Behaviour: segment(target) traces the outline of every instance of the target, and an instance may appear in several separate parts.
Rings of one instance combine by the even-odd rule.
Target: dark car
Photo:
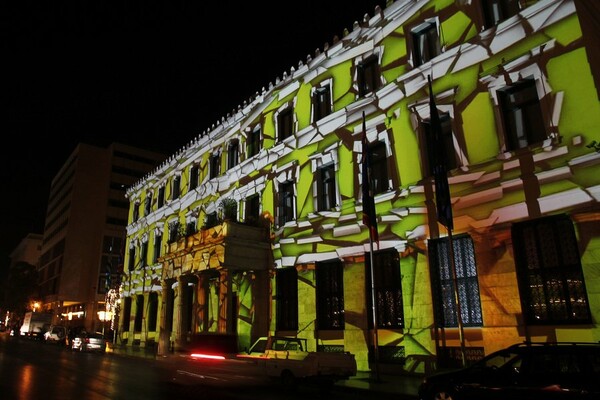
[[[419,388],[419,399],[426,400],[506,399],[512,400],[527,399],[600,399],[600,343],[592,343],[528,343],[516,344],[491,354],[470,366],[462,369],[434,374],[425,378]]]
[[[107,342],[104,336],[100,333],[90,333],[83,331],[75,335],[71,343],[71,349],[80,351],[84,352],[87,351],[100,352],[105,353],[107,346]]]

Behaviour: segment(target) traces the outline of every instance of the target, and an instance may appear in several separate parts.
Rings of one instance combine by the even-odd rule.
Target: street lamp
[[[112,312],[108,311],[98,311],[98,316],[100,320],[101,322],[102,320],[102,333],[103,337],[105,333],[105,325],[107,321],[111,321],[112,319]]]

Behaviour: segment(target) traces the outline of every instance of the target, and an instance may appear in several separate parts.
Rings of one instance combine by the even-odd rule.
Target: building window
[[[186,236],[190,236],[196,233],[197,233],[197,221],[194,219],[190,220],[186,223]]]
[[[131,247],[129,250],[128,265],[128,270],[131,271],[135,269],[135,247]]]
[[[144,215],[147,216],[151,213],[151,208],[152,198],[148,192],[144,201]]]
[[[134,322],[134,332],[141,332],[142,328],[143,316],[144,300],[144,296],[142,295],[137,295],[136,300],[136,310]]]
[[[482,326],[483,322],[474,246],[471,236],[465,235],[457,235],[452,240],[455,261],[456,283],[458,288],[462,322],[463,326]],[[439,325],[445,327],[458,327],[458,321],[457,306],[455,301],[452,266],[448,254],[449,238],[442,238],[429,240],[429,253],[432,282],[432,290],[436,319]]]
[[[331,94],[331,90],[329,85],[316,88],[315,87],[312,98],[313,108],[313,121],[318,121],[328,115],[332,113]]]
[[[373,271],[374,279],[375,283],[373,292],[371,274],[371,266],[370,253],[365,253],[366,273],[366,299],[369,329],[373,329],[373,303],[371,293],[375,294],[375,309],[378,328],[402,328],[404,324],[403,307],[401,280],[399,257],[397,251],[393,250],[389,251],[381,251],[373,253],[373,260],[375,267]]]
[[[505,136],[507,150],[517,150],[543,141],[546,136],[540,103],[538,97],[534,78],[528,78],[497,91]]]
[[[157,232],[155,235],[154,239],[153,264],[155,264],[158,262],[158,258],[161,256],[161,245],[162,245],[161,241],[162,237],[161,233]]]
[[[294,123],[293,118],[293,107],[288,107],[280,112],[277,116],[277,123],[278,141],[280,142],[289,137],[292,136]]]
[[[278,225],[282,226],[286,223],[295,219],[294,206],[294,185],[292,181],[287,181],[279,185],[279,190]]]
[[[380,75],[377,57],[376,56],[372,56],[357,65],[357,80],[359,96],[363,97],[379,88],[380,84]]]
[[[217,212],[214,212],[206,214],[205,218],[204,227],[207,228],[213,227],[219,224],[219,220],[218,217]]]
[[[156,292],[152,292],[149,294],[148,307],[148,325],[147,329],[149,332],[153,332],[157,330],[158,302],[158,295]]]
[[[344,304],[343,265],[339,259],[334,261],[317,262],[316,267],[316,285],[317,329],[344,329]]]
[[[163,207],[165,198],[165,187],[163,186],[161,186],[158,191],[158,193],[157,208],[159,209]]]
[[[388,173],[388,168],[386,146],[385,142],[378,141],[368,145],[368,150],[370,154],[371,172],[371,182],[373,193],[374,195],[388,191],[390,188]]]
[[[172,199],[174,200],[179,198],[180,194],[180,190],[181,176],[178,175],[174,177],[172,183]]]
[[[257,194],[250,196],[245,199],[245,210],[244,214],[245,218],[245,222],[250,223],[254,223],[258,222],[260,214],[260,196]]]
[[[258,154],[261,148],[261,129],[260,125],[256,125],[252,131],[248,133],[247,142],[246,144],[247,148],[247,152],[248,158],[252,157]]]
[[[441,144],[445,150],[446,171],[452,170],[458,167],[457,162],[456,153],[454,145],[452,126],[452,121],[448,113],[439,114],[441,126],[441,136],[444,142]],[[424,167],[428,176],[433,176],[433,165],[432,161],[436,159],[435,156],[436,148],[439,144],[433,142],[433,133],[431,130],[431,125],[430,120],[420,122],[423,130],[423,132],[425,145],[423,151],[424,155],[423,159],[426,165]]]
[[[317,193],[318,199],[317,203],[319,211],[325,211],[333,209],[336,205],[336,185],[334,164],[329,164],[319,168],[317,171]]]
[[[483,12],[485,27],[486,29],[495,26],[499,23],[519,13],[520,9],[518,0],[482,0],[481,5]]]
[[[209,177],[211,179],[218,177],[220,173],[220,155],[218,154],[214,154],[210,156]]]
[[[191,191],[195,189],[198,185],[199,179],[199,167],[197,164],[193,164],[190,169],[189,186],[189,191]]]
[[[131,310],[132,297],[125,297],[124,301],[123,310],[123,330],[124,332],[128,332],[130,328]]]
[[[229,143],[228,147],[227,160],[227,168],[229,169],[233,168],[238,164],[239,160],[239,144],[238,140],[233,140]]]
[[[280,331],[297,331],[298,327],[298,299],[297,272],[295,268],[276,269],[276,329]]]
[[[524,318],[528,324],[536,325],[553,324],[587,324],[592,323],[591,315],[574,226],[569,217],[565,215],[558,215],[513,224],[512,236],[517,276]]]
[[[143,242],[142,244],[140,256],[140,265],[141,267],[145,267],[147,264],[147,258],[148,242]]]
[[[429,61],[441,53],[441,48],[436,21],[429,21],[431,22],[426,22],[414,28],[411,32],[412,38],[414,66],[417,67]]]
[[[133,209],[132,222],[134,222],[138,221],[139,217],[140,202],[136,201],[133,206]]]
[[[179,232],[180,222],[176,221],[169,224],[169,232],[168,239],[169,243],[171,243],[176,242],[179,238]]]

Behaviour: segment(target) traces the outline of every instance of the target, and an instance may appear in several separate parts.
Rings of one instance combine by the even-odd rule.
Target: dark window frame
[[[298,331],[298,277],[296,268],[284,268],[282,269],[276,269],[276,329],[279,331]]]
[[[123,311],[123,325],[122,327],[124,332],[128,332],[130,330],[131,314],[131,309],[132,299],[129,295],[127,298],[126,296],[124,300]]]
[[[278,219],[278,225],[282,227],[286,223],[294,220],[295,218],[294,204],[295,200],[294,191],[294,181],[287,181],[279,184],[278,199],[279,199],[277,221]]]
[[[140,265],[141,267],[145,267],[147,264],[147,258],[148,242],[146,241],[142,242],[142,243],[140,255]]]
[[[382,250],[373,253],[373,260],[376,267],[374,270],[375,284],[375,294],[377,322],[377,327],[387,329],[398,329],[404,327],[404,316],[402,290],[401,274],[399,256],[396,250]],[[365,271],[366,275],[365,282],[365,288],[368,324],[369,329],[373,329],[373,303],[371,295],[372,291],[371,266],[370,252],[365,253]]]
[[[411,32],[413,63],[414,67],[418,67],[430,61],[442,53],[440,39],[438,31],[437,22],[433,21],[426,21],[412,29]]]
[[[192,219],[193,220],[189,220],[186,224],[186,236],[190,236],[198,232],[197,223],[197,221]]]
[[[135,222],[139,220],[140,210],[140,205],[139,201],[136,201],[133,206],[132,221],[133,222]]]
[[[172,200],[175,200],[179,198],[181,193],[180,194],[181,184],[181,175],[177,175],[173,178],[172,183]]]
[[[316,297],[316,327],[320,330],[343,330],[345,326],[344,291],[343,276],[343,264],[339,259],[320,262],[316,262],[315,271]]]
[[[179,238],[179,234],[180,222],[178,221],[174,221],[176,222],[169,223],[168,242],[172,243],[176,242]]]
[[[289,106],[278,113],[277,118],[277,127],[278,143],[290,137],[294,134],[294,112],[293,107]]]
[[[136,298],[136,311],[134,321],[134,332],[141,332],[142,330],[143,321],[144,303],[144,296],[142,295],[137,295]]]
[[[329,84],[314,88],[312,97],[313,109],[313,121],[316,122],[332,113],[331,94],[331,88]]]
[[[357,79],[358,93],[359,97],[363,97],[379,89],[381,85],[380,76],[381,76],[378,59],[376,55],[368,57],[357,65]]]
[[[569,215],[561,214],[515,223],[512,227],[512,237],[516,270],[523,315],[527,324],[534,325],[587,324],[592,323],[592,318],[575,229]]]
[[[317,170],[316,178],[317,180],[317,207],[318,211],[327,211],[337,207],[336,178],[335,165],[331,163],[326,165],[320,166]]]
[[[481,0],[480,3],[482,9],[484,28],[487,29],[493,27],[519,13],[520,11],[519,0]]]
[[[454,146],[454,135],[452,119],[449,113],[439,113],[440,124],[441,123],[443,143],[446,153],[446,171],[450,171],[459,167],[459,164],[456,156],[457,152]],[[429,119],[421,121],[422,134],[424,145],[422,149],[422,158],[424,161],[424,173],[428,176],[433,176],[433,170],[434,164],[430,161],[435,160],[435,143],[433,143],[433,133],[431,130],[430,117]]]
[[[156,264],[158,261],[159,256],[160,258],[161,253],[162,235],[158,233],[156,233],[154,239],[153,260],[153,264]]]
[[[163,184],[158,190],[157,209],[159,209],[163,207],[165,202],[165,187]]]
[[[195,164],[190,167],[189,178],[189,191],[193,190],[198,187],[199,181],[199,165]]]
[[[213,179],[219,176],[220,174],[220,161],[221,159],[220,154],[212,154],[209,159],[209,179]]]
[[[154,332],[157,330],[158,314],[158,293],[154,292],[150,292],[148,300],[148,313],[147,332]]]
[[[386,192],[390,189],[389,177],[389,167],[387,153],[387,144],[383,141],[373,141],[368,146],[368,150],[370,155],[371,175],[371,188],[374,195]]]
[[[237,139],[230,142],[229,141],[227,156],[227,169],[231,169],[238,165],[239,161],[239,142]]]
[[[130,247],[129,249],[128,266],[128,270],[131,271],[135,269],[135,247]]]
[[[244,212],[244,216],[245,222],[251,222],[249,223],[257,222],[260,216],[260,198],[259,194],[255,194],[250,196],[246,197],[244,207],[245,207]]]
[[[246,145],[247,153],[248,158],[252,157],[256,155],[260,152],[261,148],[261,140],[262,130],[260,125],[257,125],[248,133]]]
[[[505,87],[497,91],[499,108],[505,141],[506,150],[513,151],[541,144],[547,137],[547,127],[544,121],[544,116],[537,91],[535,79],[530,77],[521,80]]]
[[[152,197],[148,194],[147,194],[144,201],[144,216],[148,216],[151,212]]]
[[[466,234],[453,236],[453,242],[456,276],[456,280],[459,290],[459,297],[461,312],[462,325],[466,327],[478,327],[483,326],[483,319],[478,278],[477,266],[473,241],[470,235]],[[458,327],[457,306],[455,300],[453,275],[448,252],[448,243],[450,239],[446,238],[430,239],[428,244],[429,250],[430,270],[432,286],[432,294],[434,302],[434,310],[437,323],[441,327]]]

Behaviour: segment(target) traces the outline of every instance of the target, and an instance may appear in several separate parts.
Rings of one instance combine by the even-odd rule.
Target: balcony
[[[223,221],[222,223],[209,228],[203,229],[193,235],[187,236],[175,242],[168,244],[168,251],[158,260],[164,264],[164,272],[169,276],[176,276],[180,274],[213,269],[226,269],[238,271],[265,270],[273,266],[270,236],[267,228],[254,226],[231,221]]]

